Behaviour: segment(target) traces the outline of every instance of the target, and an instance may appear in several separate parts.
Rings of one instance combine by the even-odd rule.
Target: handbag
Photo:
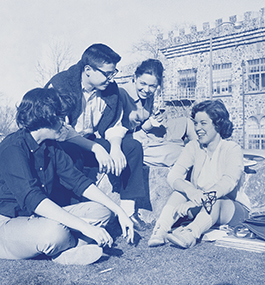
[[[252,235],[252,239],[255,234],[255,237],[265,240],[265,214],[261,214],[259,215],[255,215],[247,219],[240,225],[234,228],[234,235],[238,237],[251,237],[251,233]]]

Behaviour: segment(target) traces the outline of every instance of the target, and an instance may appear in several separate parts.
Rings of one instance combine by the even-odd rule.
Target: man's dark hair
[[[34,131],[42,128],[46,128],[53,129],[58,123],[61,119],[62,113],[62,107],[60,99],[54,88],[46,89],[41,88],[37,88],[29,91],[24,95],[20,104],[17,108],[16,121],[19,128],[25,128],[30,131]]]
[[[229,119],[229,114],[224,104],[221,100],[207,100],[199,103],[195,105],[192,109],[191,114],[191,116],[194,120],[196,113],[201,112],[206,112],[212,121],[215,127],[215,129],[220,135],[223,139],[229,138],[232,134],[233,130],[233,124]]]
[[[106,45],[99,43],[98,44],[94,44],[87,48],[84,52],[81,58],[81,65],[83,70],[86,65],[90,65],[92,67],[101,67],[104,63],[109,64],[117,64],[121,59],[120,55],[119,55]]]

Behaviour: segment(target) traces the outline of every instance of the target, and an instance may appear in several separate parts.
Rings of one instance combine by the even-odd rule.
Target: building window
[[[248,144],[248,149],[265,149],[265,117],[262,117],[262,118],[259,123],[258,120],[254,117],[250,117],[247,122],[247,127],[246,132],[247,130]]]
[[[178,82],[179,87],[186,88],[195,88],[196,86],[196,76],[197,70],[193,69],[189,69],[187,70],[182,70],[178,71],[179,73],[179,84]]]
[[[253,91],[260,91],[265,90],[265,58],[262,58],[260,59],[249,60],[248,63],[248,89],[250,92]]]
[[[197,70],[195,69],[189,69],[187,70],[180,70],[178,71],[179,75],[178,88],[178,94],[179,98],[193,98],[195,95],[196,82],[196,78]]]
[[[232,91],[232,63],[225,63],[221,64],[214,64],[213,67],[213,96],[218,96],[231,95]]]

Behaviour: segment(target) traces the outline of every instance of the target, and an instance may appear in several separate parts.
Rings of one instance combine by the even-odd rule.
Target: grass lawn
[[[16,285],[21,284],[25,285],[58,284],[70,285],[79,284],[113,284],[117,285],[138,284],[237,284],[265,284],[265,253],[254,253],[242,250],[230,249],[215,246],[214,243],[206,242],[199,243],[193,248],[185,250],[179,248],[168,243],[164,246],[155,248],[148,248],[147,242],[151,234],[151,229],[141,233],[141,236],[136,232],[135,245],[128,245],[125,240],[119,235],[119,231],[110,229],[111,234],[117,236],[113,248],[105,250],[106,255],[101,258],[97,263],[86,266],[65,266],[56,264],[49,260],[21,260],[17,261],[9,260],[0,260],[0,285]]]

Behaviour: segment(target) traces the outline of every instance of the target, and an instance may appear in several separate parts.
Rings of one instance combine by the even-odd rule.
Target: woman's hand
[[[99,144],[97,143],[95,143],[92,148],[91,151],[94,152],[96,158],[99,164],[99,173],[105,173],[107,174],[111,172],[112,173],[114,172],[114,168],[115,169],[113,160],[109,153]]]
[[[156,115],[155,116],[155,120],[159,123],[161,124],[164,119],[164,113],[160,112]]]
[[[204,197],[203,192],[200,190],[195,190],[197,191],[193,191],[192,193],[187,194],[187,195],[189,199],[194,205],[198,207],[202,206],[202,200]]]
[[[131,220],[121,208],[121,211],[117,214],[119,221],[120,225],[121,225],[123,236],[125,239],[127,236],[127,243],[133,243],[134,241],[134,235],[133,222]]]
[[[187,202],[185,202],[179,205],[178,206],[176,209],[176,211],[180,217],[184,217],[187,216],[188,212],[188,211],[190,208],[194,208],[195,206],[195,204],[193,202],[189,201]]]
[[[89,237],[95,240],[99,246],[104,247],[106,246],[111,247],[113,243],[113,239],[112,238],[107,231],[103,228],[98,226],[94,226],[87,223],[87,226],[85,230],[81,232],[86,236]]]
[[[112,174],[115,174],[116,176],[120,176],[121,173],[125,168],[127,164],[126,158],[121,149],[119,148],[121,147],[112,147],[110,153],[110,155],[114,163],[114,167],[115,171],[112,171]]]

